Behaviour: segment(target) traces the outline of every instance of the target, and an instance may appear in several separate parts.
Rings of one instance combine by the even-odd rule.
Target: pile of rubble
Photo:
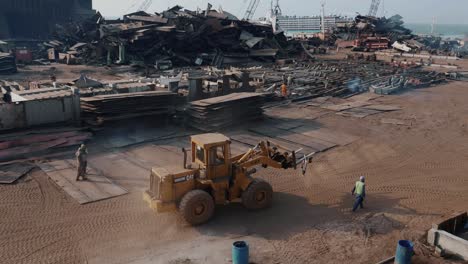
[[[413,38],[412,32],[403,26],[404,23],[400,15],[395,15],[389,18],[358,15],[350,26],[338,27],[332,35],[335,39],[346,40],[354,40],[359,38],[372,37],[386,37],[392,42],[404,40]]]
[[[93,18],[80,22],[60,26],[57,31],[57,39],[43,44],[48,48],[49,59],[72,63],[76,62],[87,63],[116,63],[121,64],[130,63],[142,65],[159,65],[166,69],[173,66],[208,65],[222,66],[226,64],[237,63],[247,63],[253,60],[271,60],[282,54],[287,55],[296,49],[287,39],[283,33],[274,33],[271,25],[251,22],[240,20],[228,12],[212,10],[210,4],[205,11],[196,11],[184,10],[178,5],[159,14],[151,14],[141,11],[123,16],[123,20],[106,21],[98,14]]]
[[[0,74],[9,74],[17,72],[17,68],[14,56],[8,53],[1,53],[0,51]]]
[[[264,91],[281,96],[280,87],[282,83],[286,83],[288,88],[288,97],[294,101],[306,100],[312,98],[323,96],[338,96],[367,90],[372,84],[389,77],[395,74],[399,69],[386,63],[380,62],[360,60],[349,60],[345,61],[337,60],[328,60],[330,61],[314,62],[286,66],[279,69],[267,68],[254,69],[251,74],[253,78],[261,80],[264,85]]]
[[[396,75],[391,77],[387,80],[371,85],[369,91],[379,94],[386,95],[396,93],[404,89],[415,88],[421,88],[428,87],[432,85],[440,83],[446,80],[446,76],[444,74],[435,72],[417,72],[412,74],[404,73],[406,74]]]
[[[330,37],[332,41],[340,48],[352,47],[357,51],[367,51],[385,49],[392,47],[401,52],[409,52],[413,53],[420,52],[426,52],[432,55],[441,55],[462,57],[468,55],[468,47],[462,40],[445,40],[441,37],[432,35],[420,36],[412,34],[412,31],[404,27],[404,22],[400,15],[395,15],[389,18],[382,17],[364,16],[358,15],[352,24],[338,27],[333,32]]]
[[[468,57],[468,46],[464,41],[453,39],[444,39],[439,36],[428,36],[419,36],[412,40],[405,42],[405,44],[414,50],[422,51],[420,50],[426,51],[430,54],[435,55],[441,55],[461,57]]]
[[[313,98],[327,96],[332,96],[339,97],[371,90],[374,85],[376,87],[385,86],[390,83],[396,84],[402,77],[401,88],[398,82],[399,88],[391,91],[388,93],[394,92],[403,88],[416,88],[425,87],[446,80],[445,75],[425,70],[417,64],[410,64],[388,63],[375,60],[375,55],[363,56],[351,56],[346,60],[335,60],[319,61],[286,65],[280,68],[276,67],[264,67],[246,68],[242,70],[248,72],[253,80],[251,84],[257,88],[257,91],[262,91],[266,93],[273,94],[276,98],[282,97],[281,86],[283,83],[287,84],[288,99],[295,101],[301,101]]]

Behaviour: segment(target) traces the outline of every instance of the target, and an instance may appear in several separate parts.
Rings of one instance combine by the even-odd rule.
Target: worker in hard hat
[[[286,83],[283,83],[281,86],[281,93],[282,97],[287,98],[288,96],[288,89]]]
[[[81,176],[83,180],[86,180],[87,159],[88,150],[85,144],[82,144],[79,148],[75,154],[77,161],[78,164],[76,181],[79,181],[79,179]]]
[[[365,208],[363,206],[363,202],[366,195],[365,188],[365,177],[363,176],[361,176],[359,180],[359,181],[356,182],[354,187],[352,191],[352,195],[355,195],[355,200],[352,211],[355,212],[358,207],[362,208],[361,209]]]

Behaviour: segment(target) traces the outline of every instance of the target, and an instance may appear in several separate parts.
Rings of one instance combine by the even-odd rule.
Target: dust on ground
[[[398,239],[409,239],[415,242],[416,255],[413,263],[447,263],[451,261],[437,258],[424,243],[425,233],[434,221],[458,211],[466,211],[468,202],[468,115],[468,84],[461,82],[452,82],[447,84],[381,97],[374,101],[402,106],[402,110],[357,119],[330,114],[321,116],[310,122],[358,136],[359,140],[348,145],[332,149],[317,156],[304,178],[299,172],[268,169],[258,171],[258,176],[270,181],[276,191],[273,208],[259,212],[248,212],[239,205],[230,205],[218,208],[214,219],[205,225],[197,227],[188,226],[177,213],[155,214],[142,199],[142,194],[149,181],[149,168],[160,159],[161,149],[171,152],[172,143],[156,142],[125,148],[95,150],[90,161],[106,175],[131,191],[128,195],[81,206],[62,191],[41,170],[35,170],[14,185],[0,185],[0,260],[4,263],[231,263],[231,243],[239,239],[249,241],[252,263],[375,263],[393,255]],[[353,199],[350,193],[354,182],[362,175],[367,177],[367,196],[364,209],[352,214],[351,209]],[[410,120],[409,125],[382,124],[381,118]],[[97,137],[89,146],[99,146],[101,138]],[[182,160],[172,160],[177,165]]]

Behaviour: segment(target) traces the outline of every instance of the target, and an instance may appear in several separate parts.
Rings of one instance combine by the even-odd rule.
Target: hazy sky
[[[412,23],[430,23],[435,16],[438,24],[468,24],[468,0],[382,0],[383,4],[378,14],[382,16],[382,10],[386,10],[386,15],[401,14],[404,18],[405,22]],[[171,0],[154,0],[148,11],[153,12],[159,12],[178,4],[190,10],[194,10],[198,7],[205,8],[208,2],[212,3],[215,9],[221,6],[223,10],[228,11],[242,18],[248,4],[249,0]],[[136,10],[144,0],[93,0],[94,8],[98,10],[105,16],[109,16],[116,17]],[[326,0],[326,14],[332,13],[353,16],[358,12],[362,14],[367,14],[371,0]],[[285,15],[318,15],[320,11],[320,0],[280,0],[280,5]],[[261,0],[261,1],[256,13],[256,17],[265,16],[270,6],[270,0]]]

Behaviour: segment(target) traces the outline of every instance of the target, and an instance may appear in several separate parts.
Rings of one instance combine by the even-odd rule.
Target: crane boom
[[[138,9],[138,11],[145,11],[151,6],[152,2],[152,0],[144,0]]]
[[[372,0],[372,1],[369,11],[368,16],[373,16],[374,18],[377,14],[381,1],[382,0]]]
[[[273,0],[272,1],[271,5],[272,7],[272,14],[273,14],[277,16],[281,16],[282,15],[282,11],[279,5],[279,0],[276,0],[276,3],[274,7],[273,6]]]
[[[260,2],[260,0],[252,0],[250,1],[244,16],[244,20],[251,20],[253,17]]]

